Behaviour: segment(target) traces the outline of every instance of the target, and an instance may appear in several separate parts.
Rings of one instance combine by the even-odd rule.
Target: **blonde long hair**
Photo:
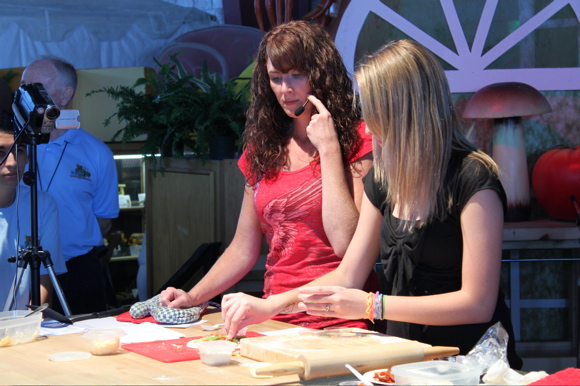
[[[499,171],[492,159],[471,144],[460,131],[461,125],[454,109],[447,79],[442,67],[434,55],[423,46],[413,40],[397,40],[387,44],[373,54],[364,58],[358,66],[355,76],[358,84],[363,118],[374,137],[374,154],[375,178],[379,184],[387,186],[387,200],[393,209],[398,204],[400,216],[408,221],[405,226],[406,230],[421,226],[436,218],[441,220],[446,217],[447,210],[452,204],[452,198],[444,185],[452,150],[471,152],[470,156],[479,160],[497,175]],[[378,143],[377,138],[383,143]]]

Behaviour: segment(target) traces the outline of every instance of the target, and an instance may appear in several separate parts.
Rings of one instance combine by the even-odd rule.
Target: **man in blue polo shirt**
[[[60,237],[68,273],[59,276],[59,281],[72,314],[79,314],[100,311],[107,309],[106,301],[105,280],[98,255],[103,251],[103,238],[110,232],[112,219],[119,215],[117,171],[111,150],[100,140],[82,129],[60,130],[51,131],[49,143],[38,146],[37,156],[38,162],[38,189],[50,193],[55,199],[58,206],[60,226]],[[77,85],[76,70],[72,65],[62,60],[54,58],[43,58],[28,65],[22,74],[21,83],[41,83],[60,109],[66,109],[73,98]],[[58,303],[54,308],[59,310]]]
[[[0,310],[16,309],[21,310],[27,310],[26,305],[30,304],[30,265],[21,275],[19,288],[13,288],[14,280],[18,273],[17,264],[8,262],[8,258],[12,256],[17,257],[20,249],[26,251],[31,244],[31,210],[30,187],[18,185],[28,161],[25,145],[20,144],[14,147],[14,131],[10,114],[0,107],[0,306]],[[53,266],[54,273],[58,274],[67,272],[58,235],[58,217],[56,203],[51,196],[43,192],[38,192],[37,201],[37,213],[39,244],[43,250],[49,252]],[[51,301],[52,283],[43,263],[40,272],[40,304]],[[0,99],[4,99],[10,96],[1,93]]]

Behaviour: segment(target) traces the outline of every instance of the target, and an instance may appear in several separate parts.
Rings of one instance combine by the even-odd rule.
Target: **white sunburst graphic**
[[[500,82],[520,82],[528,84],[541,91],[562,90],[580,90],[580,67],[503,69],[486,69],[495,61],[537,29],[565,7],[570,6],[575,13],[576,17],[580,22],[580,0],[553,0],[483,55],[484,47],[499,0],[486,0],[482,11],[473,43],[470,47],[462,27],[453,0],[439,0],[457,50],[453,51],[379,0],[352,0],[346,9],[338,28],[335,41],[349,71],[354,73],[355,54],[358,37],[368,15],[372,12],[397,28],[413,39],[424,45],[443,60],[456,69],[446,71],[452,92],[474,92],[489,84]]]

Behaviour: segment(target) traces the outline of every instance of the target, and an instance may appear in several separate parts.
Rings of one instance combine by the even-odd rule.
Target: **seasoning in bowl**
[[[29,317],[24,317],[30,313],[31,311],[17,310],[15,311],[10,311],[0,312],[0,347],[7,347],[17,344],[26,343],[35,340],[39,335],[42,319],[42,313],[35,314]]]
[[[85,333],[82,337],[89,339],[91,342],[90,350],[93,355],[110,355],[115,353],[118,351],[120,344],[120,337],[126,334],[122,329],[98,329],[96,330],[91,330]]]

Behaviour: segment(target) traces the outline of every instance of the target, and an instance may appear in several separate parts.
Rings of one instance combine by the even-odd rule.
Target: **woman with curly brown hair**
[[[240,216],[235,235],[231,243],[207,275],[187,293],[170,287],[161,293],[162,305],[179,308],[191,307],[208,300],[230,288],[249,272],[258,260],[264,235],[269,246],[264,286],[264,300],[241,293],[225,295],[222,302],[224,321],[229,334],[234,336],[238,328],[229,328],[244,320],[244,324],[258,323],[272,317],[279,320],[312,328],[321,328],[338,325],[368,327],[367,321],[311,316],[299,311],[295,304],[296,294],[286,294],[337,268],[357,226],[363,191],[362,179],[372,165],[372,143],[364,128],[354,101],[353,86],[339,53],[329,35],[317,25],[303,21],[294,21],[273,28],[264,38],[258,50],[252,82],[252,97],[244,137],[244,152],[238,163],[247,180]],[[373,272],[369,277],[368,290],[378,289],[378,279]]]

